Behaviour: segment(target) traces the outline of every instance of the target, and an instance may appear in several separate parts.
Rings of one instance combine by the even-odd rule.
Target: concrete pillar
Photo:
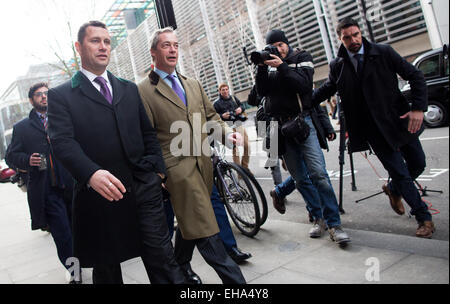
[[[438,24],[433,9],[433,1],[429,0],[420,0],[428,32],[428,34],[430,39],[431,45],[433,49],[442,47],[444,45],[443,44],[439,30]],[[448,15],[448,10],[447,13]]]
[[[318,21],[322,39],[326,54],[328,63],[332,62],[331,61],[334,57],[333,50],[330,42],[328,30],[325,21],[325,16],[322,10],[322,8],[319,2],[319,0],[313,0],[313,1],[316,17]]]

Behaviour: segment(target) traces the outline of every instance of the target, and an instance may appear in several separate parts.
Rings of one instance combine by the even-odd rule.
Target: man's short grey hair
[[[167,27],[165,28],[156,30],[153,34],[150,41],[151,41],[151,48],[152,50],[156,50],[159,42],[159,38],[161,34],[166,33],[174,33],[174,29],[171,27]]]

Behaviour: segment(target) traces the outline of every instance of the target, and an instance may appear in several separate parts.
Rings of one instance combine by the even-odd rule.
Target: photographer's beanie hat
[[[286,37],[284,32],[280,30],[272,30],[268,32],[266,36],[266,44],[272,44],[280,41],[285,43],[289,45],[289,42],[287,38]]]

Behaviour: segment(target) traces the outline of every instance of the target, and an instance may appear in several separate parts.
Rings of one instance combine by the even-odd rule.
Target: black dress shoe
[[[227,251],[230,257],[238,264],[239,264],[252,257],[253,256],[249,253],[246,253],[242,252],[239,248],[235,247],[232,247],[231,250],[229,250]]]
[[[274,208],[281,214],[285,214],[286,210],[286,205],[285,207],[286,199],[284,198],[282,198],[278,196],[275,190],[271,190],[270,193],[270,195],[272,198]]]
[[[202,282],[199,276],[194,272],[190,266],[191,265],[186,265],[188,266],[181,267],[186,278],[187,283],[196,285],[198,284],[202,284]]]

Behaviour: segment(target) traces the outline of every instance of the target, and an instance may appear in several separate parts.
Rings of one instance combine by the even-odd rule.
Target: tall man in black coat
[[[318,103],[332,96],[338,91],[342,101],[352,152],[367,150],[370,146],[392,178],[392,182],[382,188],[389,197],[391,205],[398,214],[405,213],[401,198],[402,196],[410,207],[419,225],[416,233],[417,237],[431,238],[435,228],[426,204],[422,200],[420,194],[414,184],[414,180],[422,173],[425,167],[425,156],[418,137],[423,129],[423,112],[427,110],[427,93],[425,81],[422,73],[404,59],[388,45],[371,43],[362,37],[360,29],[356,21],[346,17],[338,26],[337,33],[342,43],[337,58],[330,63],[330,71],[328,80],[318,89],[313,93],[313,102]],[[399,89],[397,74],[410,83],[413,98],[411,107]]]
[[[14,125],[12,140],[7,150],[6,161],[10,167],[27,172],[27,191],[28,201],[31,217],[31,230],[49,229],[55,243],[59,259],[65,267],[72,266],[68,259],[73,256],[72,237],[71,225],[67,210],[71,205],[71,200],[73,185],[71,176],[55,158],[47,134],[47,105],[48,85],[44,83],[37,83],[30,88],[28,96],[33,108],[28,117]],[[73,283],[81,281],[79,277],[72,278]]]
[[[110,60],[111,38],[105,25],[97,21],[92,21],[81,26],[75,46],[81,58],[82,68],[71,80],[49,91],[49,132],[55,153],[76,180],[75,186],[73,218],[74,234],[74,252],[82,267],[93,267],[93,283],[122,283],[120,263],[141,255],[151,283],[184,283],[184,276],[174,258],[172,245],[170,241],[162,203],[161,185],[165,174],[165,167],[160,147],[155,132],[148,119],[141,101],[135,84],[118,78],[105,70]]]

